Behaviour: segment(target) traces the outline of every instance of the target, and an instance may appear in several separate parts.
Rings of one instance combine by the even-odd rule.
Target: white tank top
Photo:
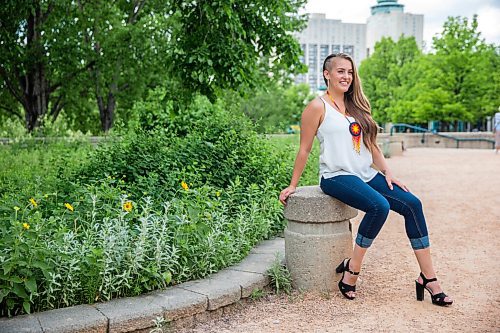
[[[341,175],[356,175],[366,182],[370,181],[378,172],[371,167],[373,160],[372,155],[369,150],[365,147],[361,136],[360,155],[355,151],[353,145],[352,136],[349,130],[349,124],[356,120],[350,116],[348,121],[346,117],[321,98],[325,106],[325,113],[324,118],[317,131],[317,137],[320,143],[320,154],[319,158],[320,170],[320,177],[329,178]]]

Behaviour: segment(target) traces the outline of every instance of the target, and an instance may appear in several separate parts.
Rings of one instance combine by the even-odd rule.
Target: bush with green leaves
[[[7,316],[111,299],[116,297],[133,296],[193,279],[201,278],[243,259],[255,244],[280,232],[284,227],[282,207],[277,199],[279,192],[286,184],[292,172],[287,150],[279,149],[267,139],[256,134],[250,122],[241,114],[222,102],[213,103],[199,97],[185,114],[148,130],[138,129],[133,133],[103,143],[95,151],[80,147],[56,149],[57,153],[50,153],[49,145],[34,147],[14,146],[8,149],[32,149],[31,154],[25,153],[22,157],[29,161],[36,156],[53,156],[38,170],[32,170],[23,162],[15,162],[21,172],[16,178],[14,168],[2,173],[1,177],[10,181],[9,186],[0,185],[4,200],[0,204],[0,316]],[[24,176],[40,180],[36,185],[21,182]]]
[[[80,190],[80,201],[61,203],[50,217],[45,217],[44,207],[54,207],[53,197],[34,200],[22,207],[14,206],[9,217],[3,218],[0,227],[1,248],[0,255],[0,311],[3,316],[107,300],[116,297],[137,295],[192,279],[201,278],[241,260],[259,240],[270,237],[282,228],[281,208],[276,199],[270,200],[276,193],[274,185],[269,183],[247,187],[237,179],[223,190],[207,186],[179,190],[178,194],[160,204],[147,197],[134,200],[123,193],[108,180],[86,186]]]
[[[164,118],[162,123],[155,123],[155,127],[148,130],[138,129],[122,138],[120,142],[103,145],[91,155],[85,166],[71,178],[86,183],[108,176],[124,180],[123,188],[137,197],[147,193],[157,199],[173,196],[183,180],[195,188],[206,184],[221,189],[225,188],[238,177],[242,183],[248,186],[266,181],[274,183],[277,188],[285,185],[291,173],[291,165],[283,163],[286,152],[274,150],[267,140],[258,135],[250,122],[237,107],[220,101],[213,104],[203,97],[198,97],[187,112],[172,118]]]
[[[285,88],[279,85],[274,84],[270,84],[259,89],[255,89],[252,95],[242,101],[240,108],[252,121],[256,126],[256,130],[261,133],[285,133],[288,126],[299,124],[302,112],[306,106],[316,96],[310,90],[308,84],[291,85]]]

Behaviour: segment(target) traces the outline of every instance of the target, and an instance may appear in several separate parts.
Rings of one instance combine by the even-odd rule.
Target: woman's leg
[[[427,228],[423,211],[422,205],[419,199],[411,193],[402,190],[399,186],[395,185],[393,190],[390,190],[383,175],[379,174],[374,178],[368,184],[387,199],[392,210],[402,215],[405,219],[405,226],[406,232],[420,267],[421,271],[427,279],[436,277],[432,262],[430,251],[430,246]],[[436,281],[426,285],[431,289],[433,294],[443,292],[438,282]],[[417,281],[422,282],[420,276]],[[452,300],[448,298],[444,301]]]
[[[436,277],[436,274],[433,267],[430,251],[430,246],[429,248],[418,250],[414,250],[415,255],[419,264],[421,271],[427,279],[430,279]],[[443,291],[438,281],[430,282],[426,285],[431,289],[433,295],[439,294]],[[453,301],[448,295],[443,301],[447,302]],[[422,278],[419,275],[418,281],[421,285],[423,282]]]
[[[320,186],[325,193],[349,205],[366,213],[359,226],[352,258],[350,261],[349,269],[355,272],[360,271],[364,256],[367,250],[381,229],[387,217],[390,208],[387,200],[375,190],[369,186],[358,177],[354,176],[343,175],[321,180]],[[354,286],[358,277],[347,272],[346,271],[343,282]],[[348,292],[348,295],[354,297],[355,292]]]

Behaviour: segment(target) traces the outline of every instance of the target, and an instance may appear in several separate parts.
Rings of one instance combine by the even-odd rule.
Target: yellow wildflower
[[[16,206],[14,206],[14,210],[16,211],[19,211],[20,209],[20,207]]]
[[[220,191],[216,191],[216,195],[218,198],[221,194]]]
[[[28,223],[23,223],[23,227],[25,230],[29,230],[30,226]]]
[[[74,207],[70,204],[69,203],[65,203],[64,206],[69,210],[72,212],[74,211]]]
[[[181,183],[182,188],[187,191],[189,188],[187,183],[183,181]]]
[[[36,208],[38,205],[34,198],[30,198],[29,200],[30,202],[33,206],[34,207]]]
[[[123,209],[128,212],[130,212],[132,210],[133,206],[132,202],[128,201],[123,204]]]

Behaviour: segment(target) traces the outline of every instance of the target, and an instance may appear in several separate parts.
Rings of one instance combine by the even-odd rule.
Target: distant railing
[[[26,143],[26,142],[33,143],[50,143],[62,141],[77,141],[79,140],[83,141],[87,141],[94,145],[95,145],[106,140],[116,140],[116,137],[106,136],[84,136],[80,137],[33,137],[17,138],[19,139],[13,138],[0,138],[0,145],[5,145],[12,144],[17,142],[21,142]]]
[[[495,141],[491,139],[481,138],[460,138],[453,136],[440,133],[435,130],[431,130],[421,127],[407,124],[403,123],[396,123],[391,126],[390,131],[390,136],[394,136],[393,135],[394,128],[409,128],[419,132],[423,132],[421,141],[422,145],[425,141],[425,134],[430,133],[437,136],[455,140],[456,142],[456,148],[459,148],[459,143],[463,141],[479,141],[490,142],[494,149]]]

